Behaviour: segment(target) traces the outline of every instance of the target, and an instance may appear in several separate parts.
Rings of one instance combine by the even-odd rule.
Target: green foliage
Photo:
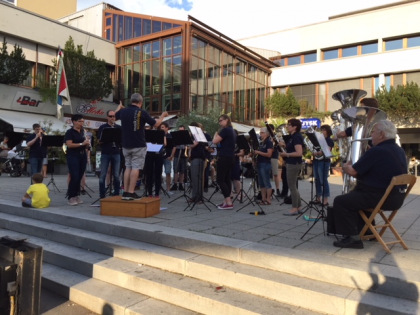
[[[328,111],[324,112],[320,112],[312,108],[308,108],[305,113],[300,115],[309,118],[317,118],[321,120],[322,122],[325,121],[326,118],[330,117],[332,112]]]
[[[190,125],[190,123],[196,121],[194,122],[200,123],[204,126],[204,130],[210,135],[212,136],[215,132],[219,130],[219,128],[218,119],[221,114],[221,112],[216,110],[212,110],[205,116],[200,115],[195,111],[194,110],[192,111],[186,115],[178,117],[177,126],[184,125],[187,129],[188,127],[186,126]]]
[[[19,45],[18,47],[15,43],[13,51],[9,55],[7,51],[7,43],[5,38],[0,52],[0,83],[7,84],[12,84],[16,85],[20,84],[28,77],[30,68],[30,63],[26,61],[25,55]]]
[[[66,42],[64,52],[64,64],[66,71],[68,85],[71,95],[86,99],[93,100],[108,96],[113,91],[112,82],[104,60],[98,60],[95,56],[94,51],[88,51],[85,57],[83,54],[82,45],[75,46],[73,39],[70,37],[68,41]]]
[[[375,96],[380,105],[380,109],[386,112],[389,118],[395,122],[406,123],[420,116],[420,90],[417,83],[411,82],[405,85],[398,85],[395,87],[391,87],[388,91],[384,85],[379,89],[378,89]]]
[[[107,96],[112,92],[113,88],[110,74],[106,66],[106,62],[95,57],[94,51],[88,51],[85,57],[81,44],[76,47],[71,35],[65,45],[64,52],[64,59],[63,59],[70,95],[88,100],[97,100]],[[52,60],[54,66],[51,74],[54,79],[51,86],[40,87],[40,93],[44,101],[49,100],[53,103],[56,102],[57,70],[57,59]]]
[[[286,93],[284,94],[277,91],[272,95],[268,98],[267,98],[265,102],[267,110],[271,116],[276,117],[294,117],[299,116],[300,112],[300,106],[299,102],[295,98],[291,89],[287,89]]]
[[[332,114],[329,112],[320,112],[316,110],[309,106],[306,100],[297,101],[293,94],[292,89],[287,89],[286,94],[280,93],[277,91],[271,96],[266,100],[266,106],[267,110],[270,114],[271,120],[276,119],[287,121],[288,118],[296,117],[298,116],[305,117],[318,118],[323,121]],[[273,123],[275,126],[283,123]]]

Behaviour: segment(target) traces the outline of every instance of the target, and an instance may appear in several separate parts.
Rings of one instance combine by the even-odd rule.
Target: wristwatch
[[[80,146],[84,145],[82,144],[84,143],[79,143]]]

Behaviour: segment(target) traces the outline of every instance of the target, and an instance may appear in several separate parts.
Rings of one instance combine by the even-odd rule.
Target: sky
[[[227,36],[235,40],[315,23],[325,21],[331,16],[391,3],[400,2],[393,0],[289,0],[259,0],[255,1],[249,0],[112,0],[104,1],[124,11],[155,16],[188,21],[188,14]],[[80,10],[98,4],[101,0],[78,0],[77,10]]]

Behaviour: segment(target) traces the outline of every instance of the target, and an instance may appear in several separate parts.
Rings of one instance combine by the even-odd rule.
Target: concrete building
[[[334,93],[347,89],[364,89],[369,97],[373,97],[377,89],[383,85],[387,87],[400,85],[410,82],[415,82],[420,85],[420,25],[418,21],[420,1],[403,1],[398,3],[331,17],[328,21],[242,39],[239,43],[253,49],[262,55],[281,64],[281,67],[271,69],[271,88],[283,91],[290,87],[298,100],[306,101],[308,105],[321,111],[334,111],[341,108],[341,104],[331,98]],[[420,155],[420,132],[419,125],[405,125],[399,124],[399,132],[403,146],[409,154]]]
[[[7,2],[16,6],[19,8],[33,12],[44,16],[52,19],[56,19],[74,12],[77,10],[77,0],[49,1],[51,0],[0,0],[6,2]]]
[[[0,93],[1,97],[0,104],[0,127],[7,127],[6,131],[11,131],[10,126],[13,126],[12,130],[21,132],[31,130],[32,124],[48,120],[53,123],[53,129],[63,131],[63,122],[56,119],[56,105],[49,102],[43,102],[38,90],[39,85],[50,80],[50,71],[53,66],[53,59],[57,58],[58,47],[64,47],[65,42],[71,37],[77,45],[82,45],[84,53],[94,50],[96,57],[105,60],[111,69],[114,69],[115,61],[115,45],[111,42],[87,32],[63,24],[57,21],[11,5],[4,1],[0,1],[0,35],[1,41],[6,40],[9,54],[12,50],[15,43],[21,47],[26,58],[31,64],[30,74],[20,87],[15,87],[4,85],[0,85]],[[64,106],[66,116],[72,113],[81,113],[86,116],[87,127],[95,128],[106,119],[105,114],[108,109],[113,109],[117,106],[113,102],[112,94],[107,101],[94,101],[71,98],[72,107]]]

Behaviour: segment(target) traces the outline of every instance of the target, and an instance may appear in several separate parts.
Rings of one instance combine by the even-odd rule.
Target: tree
[[[64,65],[66,70],[67,80],[70,92],[72,96],[76,96],[85,99],[93,100],[108,96],[112,91],[113,87],[109,72],[106,66],[106,62],[95,57],[94,51],[88,51],[85,57],[83,54],[82,45],[75,46],[73,39],[69,36],[69,40],[66,42],[64,50]]]
[[[265,104],[266,102],[267,111],[270,112],[271,116],[276,117],[295,117],[299,115],[300,111],[300,106],[299,102],[295,98],[291,89],[287,89],[286,93],[284,94],[277,91],[266,100]]]
[[[0,83],[7,84],[20,84],[28,77],[31,64],[25,59],[25,55],[22,50],[21,47],[16,44],[15,43],[13,51],[9,55],[7,51],[7,43],[4,39],[0,54]]]
[[[64,48],[64,59],[63,59],[69,91],[71,96],[73,96],[88,100],[97,100],[107,96],[112,92],[113,88],[109,71],[104,60],[100,60],[95,57],[94,51],[88,51],[85,57],[81,44],[76,47],[71,35]],[[57,66],[57,59],[52,59],[53,66],[51,75],[53,79],[50,86],[46,87],[40,86],[40,93],[44,101],[49,99],[52,103],[56,104]]]
[[[220,112],[213,110],[209,112],[206,116],[204,116],[197,114],[197,112],[193,110],[186,115],[179,117],[178,121],[177,122],[177,127],[181,125],[184,125],[187,129],[191,122],[197,122],[203,124],[204,128],[208,134],[212,135],[217,131],[220,129],[218,122],[218,119],[221,114]]]
[[[420,89],[417,83],[411,82],[405,85],[398,85],[395,87],[390,86],[389,92],[385,86],[383,86],[377,90],[375,97],[376,97],[380,105],[380,109],[387,113],[389,118],[395,122],[405,124],[409,122],[413,122],[420,114]]]

